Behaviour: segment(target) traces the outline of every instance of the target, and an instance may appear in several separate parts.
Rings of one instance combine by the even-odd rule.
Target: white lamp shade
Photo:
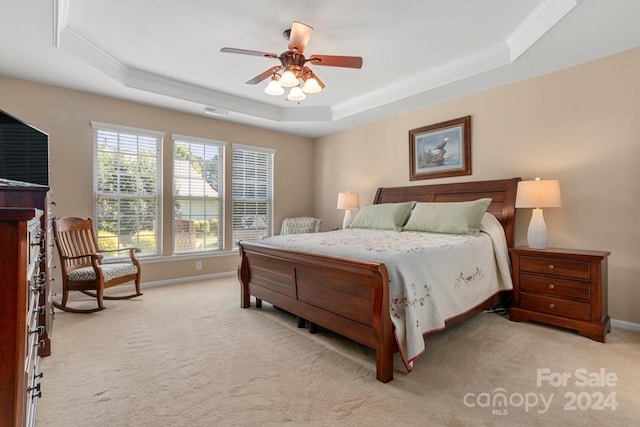
[[[311,93],[311,94],[320,92],[322,89],[318,82],[314,77],[309,77],[305,82],[302,88],[302,91],[306,93]]]
[[[300,87],[292,87],[286,99],[292,101],[300,101],[305,100],[306,96],[303,92]]]
[[[271,80],[265,89],[265,94],[276,96],[284,94],[284,90],[282,86],[279,82],[275,80]]]
[[[290,70],[286,70],[278,80],[281,86],[286,87],[294,87],[299,86],[299,82],[298,79],[294,73]]]
[[[359,209],[359,198],[358,193],[344,192],[338,193],[337,209],[344,209],[348,210],[353,209]]]
[[[537,178],[534,180],[518,182],[516,201],[516,208],[533,208],[558,207],[562,206],[559,180],[541,180]]]

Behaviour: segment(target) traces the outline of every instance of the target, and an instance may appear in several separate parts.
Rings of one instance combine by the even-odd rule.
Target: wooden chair
[[[56,244],[60,258],[63,285],[61,302],[54,301],[53,305],[57,308],[65,311],[79,313],[89,313],[104,310],[103,299],[128,299],[141,295],[140,288],[140,281],[141,265],[134,254],[141,251],[137,248],[127,248],[101,251],[98,247],[97,241],[91,218],[63,217],[53,220],[53,228]],[[83,309],[71,307],[67,305],[69,291],[78,291],[97,299],[97,308]],[[118,285],[127,283],[135,281],[135,294],[123,296],[104,296],[104,289]],[[110,263],[102,264],[103,253],[128,251],[130,259],[125,262]]]

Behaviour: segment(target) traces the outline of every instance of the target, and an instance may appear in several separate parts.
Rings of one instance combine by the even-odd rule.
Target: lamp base
[[[350,209],[346,209],[345,212],[342,227],[343,229],[348,228],[352,221],[351,211]]]
[[[536,208],[532,210],[532,215],[527,234],[528,247],[532,249],[546,249],[547,245],[547,231],[542,208]]]

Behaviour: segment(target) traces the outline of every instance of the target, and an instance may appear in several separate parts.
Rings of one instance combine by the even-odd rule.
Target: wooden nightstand
[[[535,321],[576,330],[581,334],[597,341],[605,342],[606,332],[610,332],[610,318],[608,314],[607,265],[607,258],[610,252],[551,248],[537,250],[526,247],[518,247],[510,249],[512,265],[513,285],[513,305],[510,311],[510,321]]]

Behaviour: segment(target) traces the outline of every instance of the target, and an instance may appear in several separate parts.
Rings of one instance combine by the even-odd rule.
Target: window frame
[[[276,150],[268,148],[233,143],[232,147],[231,162],[232,166],[231,179],[231,232],[233,243],[233,251],[239,250],[236,244],[238,240],[256,241],[260,238],[272,235],[274,227],[274,188],[275,156]],[[246,232],[253,239],[242,239],[238,237],[236,227],[239,222],[243,222],[241,218],[237,218],[236,207],[236,203],[238,199],[236,195],[236,178],[237,174],[236,157],[236,153],[242,151],[268,155],[268,171],[264,171],[268,177],[267,180],[266,197],[263,199],[243,197],[240,201],[258,203],[262,200],[265,200],[267,204],[266,215],[266,233],[257,233]]]
[[[226,225],[225,218],[225,176],[226,172],[225,163],[227,142],[218,140],[176,134],[172,134],[172,160],[171,193],[172,197],[171,212],[171,252],[172,256],[186,256],[196,254],[212,254],[224,252],[225,248],[225,229]],[[214,197],[201,196],[177,197],[176,178],[176,162],[177,148],[179,143],[197,144],[204,146],[215,146],[218,150],[218,187],[216,200],[218,204],[217,226],[218,230],[217,234],[218,244],[216,248],[209,250],[196,250],[176,252],[176,214],[177,200],[200,200],[205,201]]]
[[[116,199],[123,200],[136,200],[142,197],[155,200],[155,232],[153,237],[155,245],[153,252],[139,253],[140,258],[162,256],[162,213],[163,199],[162,152],[164,133],[151,130],[92,121],[93,140],[93,211],[94,225],[99,248],[106,249],[100,245],[102,239],[99,234],[99,224],[104,220],[99,214],[99,201],[101,197],[111,196]],[[99,148],[100,132],[111,133],[116,133],[119,142],[122,135],[134,136],[138,145],[140,138],[149,138],[155,140],[155,171],[154,175],[155,183],[155,190],[151,198],[147,194],[115,192],[100,192],[98,186],[101,170],[99,163]],[[137,245],[133,244],[127,246],[121,243],[121,232],[117,233],[116,247],[120,248]],[[122,258],[128,256],[124,251],[111,258]],[[136,179],[140,178],[140,174],[135,174]],[[139,157],[140,151],[138,150],[135,155]]]

